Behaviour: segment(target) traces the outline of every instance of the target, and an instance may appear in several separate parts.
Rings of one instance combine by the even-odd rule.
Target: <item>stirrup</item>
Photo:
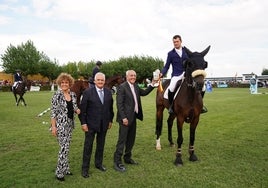
[[[204,105],[201,111],[201,113],[207,113],[208,111],[206,107]]]

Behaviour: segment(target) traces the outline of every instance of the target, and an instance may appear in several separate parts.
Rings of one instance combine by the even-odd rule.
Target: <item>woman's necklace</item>
[[[70,101],[71,99],[70,93],[68,92],[64,92],[64,96],[66,101]]]

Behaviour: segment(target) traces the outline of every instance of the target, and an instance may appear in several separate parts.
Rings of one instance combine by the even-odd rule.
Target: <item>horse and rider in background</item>
[[[23,82],[23,78],[21,72],[21,70],[19,69],[17,69],[14,75],[14,83],[12,87],[12,92],[15,88],[16,89],[17,86],[18,88],[18,84],[22,82]]]
[[[13,92],[15,99],[17,107],[21,101],[24,106],[28,106],[27,105],[23,96],[27,90],[30,90],[31,85],[31,81],[29,80],[24,79],[22,75],[20,70],[18,69],[17,69],[15,74],[14,75],[14,83],[11,87],[11,91]],[[17,96],[18,94],[19,98]]]

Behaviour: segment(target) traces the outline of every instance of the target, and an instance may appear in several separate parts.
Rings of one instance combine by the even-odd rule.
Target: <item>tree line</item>
[[[52,60],[43,52],[38,51],[34,44],[30,39],[26,43],[22,43],[16,46],[10,44],[5,51],[4,54],[1,54],[1,65],[5,73],[12,74],[18,69],[20,69],[24,76],[39,74],[47,78],[51,81],[56,79],[61,72],[65,72],[70,74],[76,79],[81,78],[88,79],[92,76],[91,74],[96,62],[95,61],[85,62],[81,61],[77,62],[69,62],[63,65],[59,65],[58,61],[56,59]],[[161,69],[164,64],[163,60],[149,56],[131,56],[129,57],[121,57],[117,60],[112,61],[102,62],[104,64],[101,67],[101,72],[105,73],[107,78],[111,76],[119,74],[124,75],[127,70],[132,69],[136,71],[137,75],[137,81],[141,83],[144,79],[152,77],[152,73],[157,69]]]
[[[19,45],[15,46],[11,44],[6,49],[4,54],[1,54],[1,65],[5,73],[11,74],[15,73],[16,69],[20,69],[25,77],[29,75],[34,75],[38,73],[44,77],[46,77],[51,81],[56,79],[61,72],[65,72],[70,74],[76,79],[81,78],[88,79],[92,76],[91,74],[96,62],[95,61],[85,62],[81,61],[77,62],[69,62],[63,65],[59,65],[58,61],[56,59],[52,60],[43,52],[38,51],[34,44],[30,39],[26,43],[22,43]],[[158,69],[162,69],[164,64],[163,60],[149,56],[131,56],[129,57],[121,57],[117,60],[112,61],[102,62],[103,64],[100,70],[105,74],[107,78],[111,76],[119,74],[121,75],[125,75],[126,70],[132,69],[136,71],[137,75],[137,82],[141,83],[144,79],[152,77],[152,72]],[[262,75],[268,75],[268,69],[264,68],[262,71]]]

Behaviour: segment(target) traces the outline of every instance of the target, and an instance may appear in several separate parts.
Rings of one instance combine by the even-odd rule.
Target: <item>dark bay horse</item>
[[[104,87],[105,87],[111,90],[113,92],[111,93],[116,93],[116,89],[113,87],[116,87],[122,83],[124,82],[124,77],[121,75],[116,75],[112,76],[106,79]]]
[[[88,80],[75,80],[75,81],[72,87],[71,86],[71,91],[75,92],[77,97],[77,103],[79,106],[81,98],[82,94],[85,89],[89,88],[89,84]]]
[[[85,89],[89,88],[90,84],[89,84],[88,80],[76,80],[71,88],[71,91],[75,92],[77,97],[77,103],[79,106],[81,98],[81,97]],[[112,91],[110,92],[115,92],[113,88],[115,85],[115,87],[124,82],[124,77],[120,75],[114,75],[116,76],[112,76],[106,79],[104,87],[106,87]]]
[[[203,102],[202,98],[201,93],[204,83],[204,79],[206,75],[205,68],[207,68],[207,63],[204,59],[204,57],[208,52],[211,46],[209,46],[202,52],[191,52],[190,50],[186,49],[189,59],[184,62],[185,73],[184,78],[178,86],[178,91],[174,99],[174,113],[169,115],[167,122],[168,124],[168,138],[170,145],[174,145],[172,138],[172,128],[173,122],[176,117],[177,121],[177,130],[178,134],[177,143],[177,149],[176,158],[174,162],[175,166],[181,166],[183,163],[181,156],[182,156],[182,151],[181,146],[183,142],[183,126],[184,122],[189,123],[190,125],[190,139],[188,151],[190,156],[189,159],[191,161],[197,161],[198,159],[194,152],[195,131],[198,124],[201,111],[203,106]],[[156,144],[156,149],[161,150],[160,137],[162,131],[163,117],[163,112],[165,108],[169,109],[169,104],[168,99],[164,99],[164,93],[170,83],[167,81],[158,87],[156,99],[156,133],[157,137]]]
[[[16,89],[15,87],[12,91],[14,95],[16,102],[17,107],[21,101],[22,102],[24,106],[28,106],[27,105],[25,101],[24,97],[23,97],[26,91],[26,90],[30,90],[31,83],[28,79],[28,81],[23,81],[18,83],[16,87]],[[19,98],[17,96],[18,94]]]

